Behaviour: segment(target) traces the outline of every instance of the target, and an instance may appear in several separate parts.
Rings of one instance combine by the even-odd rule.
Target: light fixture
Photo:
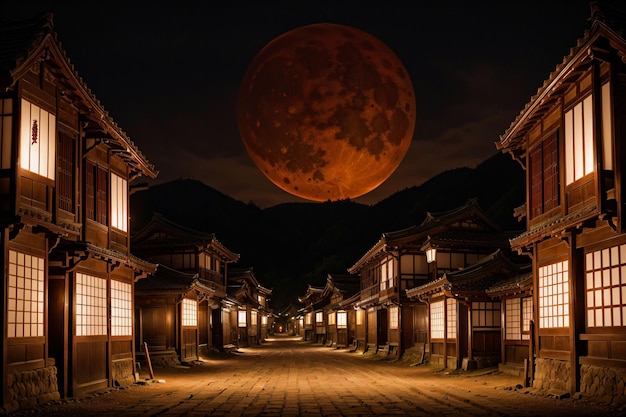
[[[434,262],[436,259],[436,249],[437,248],[431,247],[426,250],[426,254],[427,262],[430,263]]]

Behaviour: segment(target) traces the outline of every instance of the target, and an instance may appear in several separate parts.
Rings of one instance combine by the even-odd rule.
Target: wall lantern
[[[426,250],[426,254],[427,262],[430,263],[434,262],[436,259],[436,248],[432,247]]]

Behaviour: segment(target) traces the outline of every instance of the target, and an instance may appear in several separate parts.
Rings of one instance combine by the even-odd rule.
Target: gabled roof
[[[257,308],[264,309],[265,307],[261,305],[255,295],[261,294],[267,296],[271,294],[272,290],[262,286],[254,275],[253,268],[230,268],[228,275],[228,281],[227,294],[240,302]]]
[[[131,248],[138,253],[150,253],[159,248],[210,248],[222,256],[223,259],[228,262],[236,262],[239,258],[239,254],[234,253],[228,249],[218,241],[214,233],[206,233],[189,228],[173,222],[169,220],[159,213],[154,213],[151,219],[144,227],[131,237]]]
[[[140,281],[135,286],[136,293],[156,293],[161,292],[178,294],[182,298],[189,293],[194,292],[202,296],[212,296],[215,292],[214,288],[209,283],[202,280],[197,273],[185,273],[163,265],[159,265],[154,276]]]
[[[498,149],[519,156],[524,154],[526,145],[525,138],[528,132],[535,127],[537,122],[553,109],[562,93],[568,89],[580,77],[581,71],[589,68],[596,57],[602,59],[607,52],[607,46],[622,52],[626,51],[626,45],[623,35],[626,19],[622,13],[598,2],[591,2],[591,26],[570,50],[569,54],[564,57],[562,61],[549,76],[503,134],[495,144]],[[602,40],[606,39],[608,43]]]
[[[406,293],[409,298],[422,298],[434,293],[442,292],[449,296],[457,298],[465,298],[474,295],[485,295],[489,289],[501,283],[530,270],[531,265],[529,261],[520,262],[521,258],[515,259],[498,250],[474,264],[461,270],[446,273],[437,279],[412,289],[407,289]]]
[[[44,65],[58,80],[64,95],[70,99],[84,118],[86,132],[89,137],[107,139],[108,146],[127,163],[136,175],[144,175],[154,178],[159,174],[121,128],[116,124],[102,105],[78,74],[63,48],[54,29],[52,13],[45,13],[32,19],[18,22],[0,21],[0,91],[8,91],[15,88],[17,82],[37,63]]]
[[[428,212],[421,224],[395,231],[383,233],[378,242],[347,271],[353,274],[369,261],[383,254],[388,247],[413,246],[418,250],[427,240],[436,241],[440,246],[449,245],[462,245],[479,244],[483,246],[494,244],[498,247],[508,246],[508,241],[514,234],[503,232],[499,226],[489,218],[479,205],[476,198],[471,198],[465,204],[451,210],[434,213]],[[477,226],[472,228],[462,227],[454,227],[454,223],[467,221]]]

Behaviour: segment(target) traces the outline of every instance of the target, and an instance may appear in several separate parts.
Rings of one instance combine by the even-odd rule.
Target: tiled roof
[[[455,295],[459,295],[484,292],[485,293],[491,288],[507,280],[512,276],[518,276],[524,269],[529,267],[529,263],[517,263],[512,260],[500,250],[497,251],[468,267],[461,270],[446,273],[437,279],[412,289],[407,289],[407,296],[414,297],[440,291],[442,290]]]
[[[231,251],[218,241],[214,233],[208,233],[189,228],[171,221],[159,213],[154,213],[150,221],[140,230],[131,237],[131,246],[137,253],[146,252],[150,252],[151,248],[163,246],[206,246],[211,245],[218,249],[227,258],[232,262],[236,262],[240,255]],[[162,233],[163,237],[151,239],[155,233]]]
[[[582,65],[582,61],[594,54],[591,46],[598,36],[602,33],[609,37],[619,40],[624,48],[623,30],[624,26],[624,16],[615,9],[611,9],[604,3],[601,7],[599,2],[591,2],[591,26],[570,50],[569,54],[564,57],[562,61],[549,76],[525,106],[496,143],[496,147],[504,151],[513,151],[523,148],[525,134],[533,127],[536,120],[543,112],[549,110],[554,103],[549,97],[568,87],[567,78],[576,74],[573,68],[578,65]]]
[[[45,13],[32,19],[16,22],[4,20],[0,21],[0,89],[5,90],[11,89],[25,71],[30,69],[30,63],[41,60],[43,55],[54,54],[60,62],[60,68],[55,69],[55,74],[63,79],[66,87],[72,90],[73,95],[84,104],[83,111],[89,113],[94,123],[106,126],[106,134],[114,141],[109,146],[115,145],[115,150],[118,155],[138,171],[153,178],[157,176],[158,172],[139,150],[126,134],[113,120],[80,76],[67,56],[54,29],[52,13]]]
[[[159,291],[180,292],[181,295],[187,293],[188,291],[195,290],[208,295],[214,294],[214,289],[209,285],[201,280],[197,274],[186,273],[168,267],[164,265],[159,265],[154,276],[138,281],[135,285],[136,292],[151,291]]]

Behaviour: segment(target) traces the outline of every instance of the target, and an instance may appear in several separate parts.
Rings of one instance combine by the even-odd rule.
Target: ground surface
[[[16,412],[11,416],[155,416],[412,416],[614,416],[626,415],[626,409],[592,402],[579,398],[556,398],[521,387],[519,378],[491,370],[451,373],[428,366],[410,366],[405,363],[395,363],[372,356],[311,344],[296,338],[276,337],[258,346],[241,349],[234,353],[206,357],[192,366],[155,367],[152,380],[144,366],[140,375],[141,383],[122,389],[113,389],[81,399],[63,400],[29,410]]]

